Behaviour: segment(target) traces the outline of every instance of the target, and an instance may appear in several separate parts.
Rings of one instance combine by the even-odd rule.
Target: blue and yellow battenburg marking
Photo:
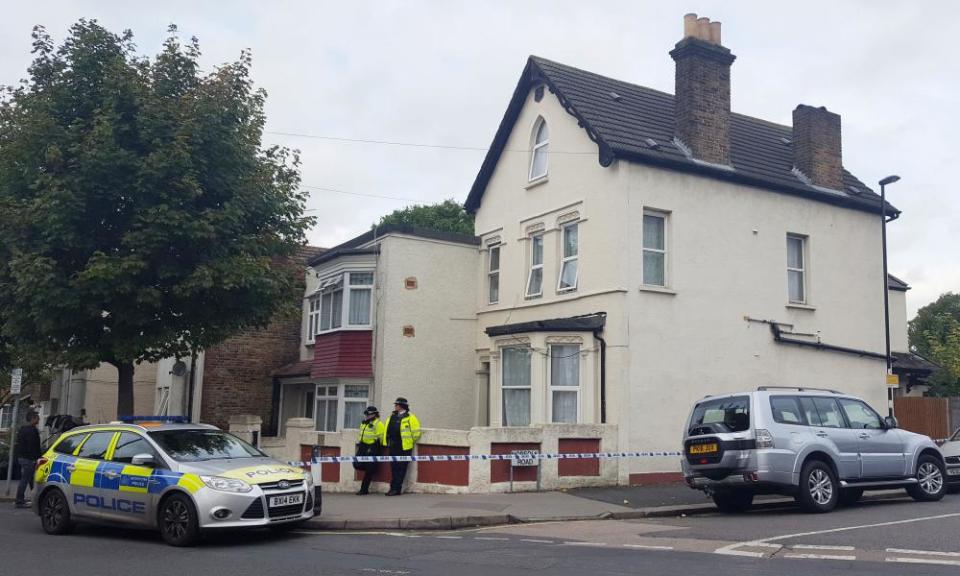
[[[178,486],[193,494],[205,485],[196,474],[183,473],[162,469],[156,469],[120,463],[82,459],[74,456],[57,454],[37,470],[35,478],[36,482],[45,482],[65,484],[77,487],[89,487],[122,492],[158,494],[172,486]]]

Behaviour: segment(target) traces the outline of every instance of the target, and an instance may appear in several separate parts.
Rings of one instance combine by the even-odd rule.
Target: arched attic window
[[[547,176],[548,168],[549,134],[549,130],[546,122],[541,116],[535,124],[533,130],[533,143],[529,175],[529,181],[533,181]]]

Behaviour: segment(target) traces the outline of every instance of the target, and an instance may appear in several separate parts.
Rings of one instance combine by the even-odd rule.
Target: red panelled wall
[[[600,476],[600,463],[598,459],[563,459],[558,461],[558,476]],[[600,439],[559,439],[559,452],[564,454],[569,453],[597,453],[600,449]]]
[[[372,353],[372,331],[339,331],[316,336],[314,347],[314,358],[311,373],[311,378],[348,377],[373,377],[371,357]]]
[[[510,469],[512,462],[506,460],[490,461],[490,479],[491,483],[509,482],[510,478]],[[533,450],[540,451],[540,443],[491,443],[491,454],[509,454],[515,450]],[[534,465],[533,467],[518,467],[514,468],[514,481],[536,481],[537,477],[537,469]]]

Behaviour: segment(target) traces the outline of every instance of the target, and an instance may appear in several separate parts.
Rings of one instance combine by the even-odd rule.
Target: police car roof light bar
[[[139,422],[156,422],[179,423],[189,423],[189,418],[185,416],[120,416],[119,419],[122,423],[133,424]]]

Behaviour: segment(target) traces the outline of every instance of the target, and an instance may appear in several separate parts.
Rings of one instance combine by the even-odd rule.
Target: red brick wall
[[[683,477],[681,473],[677,472],[664,472],[662,473],[637,473],[629,475],[629,481],[630,485],[657,485],[677,483],[683,482]]]
[[[562,477],[565,476],[600,476],[600,464],[599,459],[563,459],[558,461],[558,475]],[[600,439],[559,439],[559,453],[595,453],[599,452],[600,446]]]
[[[417,482],[427,484],[437,484],[457,486],[469,486],[469,461],[436,462],[417,462]],[[418,444],[417,449],[417,455],[469,455],[469,448],[437,445],[430,445]]]
[[[314,350],[314,361],[311,373],[311,378],[348,377],[373,377],[372,360],[372,331],[339,331],[316,336]]]
[[[492,483],[510,482],[510,473],[511,461],[490,461],[490,478]],[[515,450],[540,450],[540,443],[491,443],[491,454],[509,454]],[[513,469],[513,477],[514,481],[536,481],[537,477],[537,469],[534,465],[529,467],[518,467]]]
[[[246,330],[205,351],[200,420],[227,429],[229,416],[243,414],[259,415],[263,420],[263,426],[265,430],[269,427],[273,402],[271,373],[282,366],[299,360],[301,324],[300,314],[290,318],[278,319],[264,329]],[[305,259],[318,252],[315,248],[305,247],[298,256],[291,261],[288,267],[282,267],[277,270],[285,270],[299,278],[296,300],[292,303],[299,309],[303,291]]]

